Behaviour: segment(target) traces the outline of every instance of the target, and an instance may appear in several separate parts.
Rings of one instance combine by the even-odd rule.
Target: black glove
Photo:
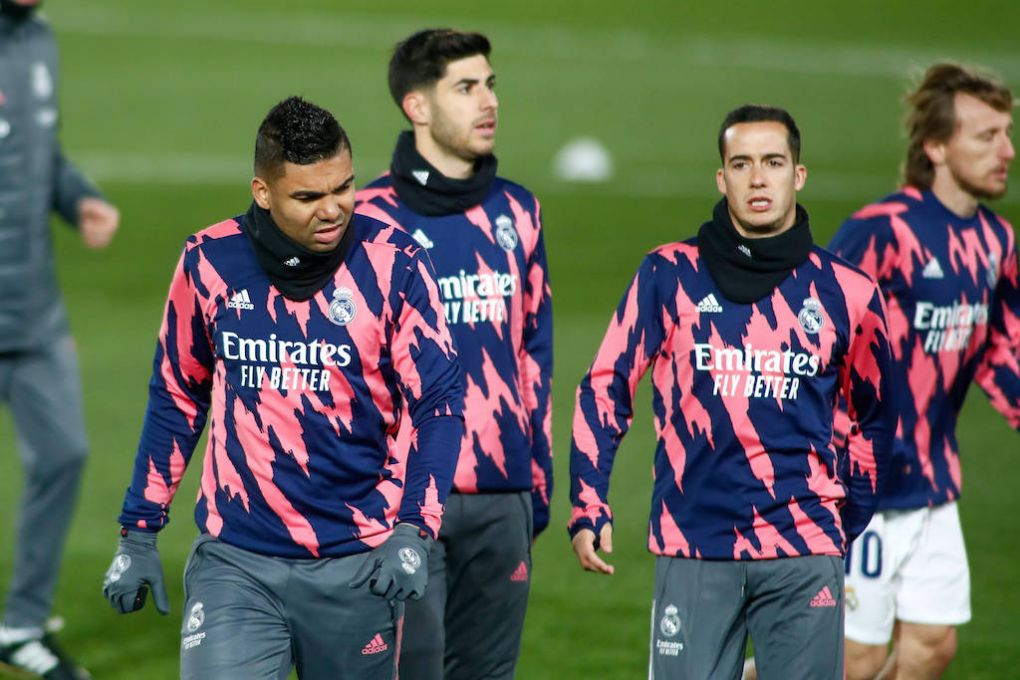
[[[156,534],[152,533],[122,529],[118,548],[111,565],[106,573],[103,585],[103,594],[110,602],[112,607],[123,614],[137,611],[144,606],[148,590],[151,586],[155,607],[161,614],[168,615],[170,608],[165,586],[160,556],[156,544]]]
[[[431,537],[414,525],[403,523],[396,525],[390,537],[372,551],[349,585],[352,588],[358,588],[368,582],[372,593],[387,599],[403,600],[408,599],[418,599],[424,594],[428,578],[428,555],[432,542]]]

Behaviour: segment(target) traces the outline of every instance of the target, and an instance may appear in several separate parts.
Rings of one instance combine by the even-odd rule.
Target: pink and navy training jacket
[[[471,494],[531,491],[536,535],[547,526],[553,484],[550,400],[553,356],[552,303],[538,199],[523,187],[498,177],[481,204],[455,215],[425,216],[412,212],[398,197],[388,173],[357,193],[357,212],[404,229],[427,249],[436,271],[447,322],[455,338],[465,383],[465,431],[453,485],[454,492]]]
[[[1013,428],[1020,430],[1020,289],[1015,234],[1009,223],[982,205],[972,217],[962,219],[944,206],[931,192],[908,187],[858,211],[838,231],[829,248],[854,263],[877,280],[886,299],[893,362],[890,375],[896,406],[896,437],[889,481],[879,500],[879,509],[904,509],[926,507],[958,499],[962,480],[956,425],[968,389],[975,380]]]
[[[126,527],[154,531],[166,525],[170,505],[208,417],[209,431],[195,516],[200,531],[252,552],[289,558],[334,557],[363,552],[385,541],[396,522],[408,522],[437,535],[456,460],[456,443],[462,437],[462,392],[454,344],[446,325],[432,267],[424,250],[404,232],[357,215],[350,223],[353,241],[334,277],[310,299],[300,302],[284,298],[259,266],[242,216],[206,228],[188,239],[172,281],[156,349],[150,394],[133,476],[119,521]],[[393,441],[407,418],[410,446],[398,449]]]
[[[749,305],[726,300],[699,256],[696,239],[660,246],[645,257],[614,315],[594,360],[577,391],[571,454],[571,535],[586,527],[598,533],[612,517],[609,505],[609,479],[617,448],[632,423],[634,394],[641,376],[651,367],[656,445],[648,548],[657,555],[718,560],[747,560],[812,555],[840,555],[871,518],[892,445],[888,346],[882,297],[875,283],[860,271],[818,246],[769,296]],[[849,454],[839,455],[831,443],[834,407],[839,394],[846,396],[858,426],[849,436]]]

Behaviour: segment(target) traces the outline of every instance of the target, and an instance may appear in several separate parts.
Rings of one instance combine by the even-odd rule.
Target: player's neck
[[[959,217],[968,218],[974,215],[978,207],[978,198],[959,185],[949,174],[936,172],[931,189],[936,198],[948,209]]]
[[[475,168],[475,162],[464,159],[449,152],[438,145],[427,132],[421,133],[416,132],[415,139],[415,147],[419,154],[443,175],[448,178],[462,180],[468,179],[473,175]]]

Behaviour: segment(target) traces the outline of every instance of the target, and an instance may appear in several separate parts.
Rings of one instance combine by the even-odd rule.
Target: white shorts
[[[852,544],[846,563],[846,637],[856,642],[875,645],[885,644],[890,640],[895,621],[937,625],[959,625],[971,619],[969,570],[957,505],[951,502],[936,507],[902,511],[893,510],[876,513],[866,529]]]

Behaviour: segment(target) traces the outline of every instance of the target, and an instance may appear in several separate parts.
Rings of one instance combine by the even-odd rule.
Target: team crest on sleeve
[[[988,265],[986,273],[986,278],[987,284],[990,288],[994,288],[998,279],[999,273],[999,257],[997,253],[989,253],[988,261]]]
[[[357,309],[353,297],[353,293],[349,288],[342,287],[336,289],[333,294],[333,299],[329,306],[328,314],[331,321],[335,324],[341,326],[346,326],[356,317]]]
[[[808,298],[803,301],[803,306],[798,315],[798,320],[803,330],[809,334],[817,334],[823,326],[824,320],[821,303],[816,298]]]
[[[511,251],[517,246],[518,240],[518,235],[514,227],[513,220],[504,214],[500,214],[495,220],[496,229],[495,236],[497,242],[504,250]]]

